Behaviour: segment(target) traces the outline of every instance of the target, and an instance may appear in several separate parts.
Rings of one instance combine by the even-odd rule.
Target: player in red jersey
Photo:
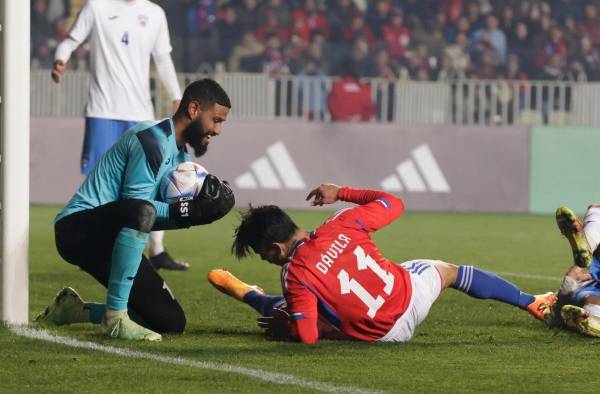
[[[442,290],[452,287],[476,298],[495,299],[526,309],[540,320],[556,298],[552,292],[537,297],[520,291],[517,287],[494,274],[469,266],[458,266],[441,261],[427,260],[415,260],[399,265],[386,259],[370,237],[370,233],[389,224],[402,214],[404,207],[401,199],[383,191],[359,189],[326,184],[313,190],[307,197],[315,205],[331,204],[339,200],[358,204],[358,206],[341,210],[311,233],[301,230],[279,207],[271,205],[252,208],[242,216],[242,220],[236,231],[232,250],[238,258],[245,257],[252,251],[268,262],[282,266],[281,279],[290,319],[289,330],[292,337],[308,344],[316,343],[319,337],[318,322],[319,314],[348,337],[365,341],[409,341],[417,325],[423,321]],[[264,304],[258,291],[251,291],[239,298],[264,313]],[[254,302],[245,298],[254,293]],[[275,298],[262,295],[271,300]]]

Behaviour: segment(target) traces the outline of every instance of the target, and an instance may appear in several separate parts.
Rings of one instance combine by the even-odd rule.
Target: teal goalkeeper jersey
[[[180,151],[176,144],[174,127],[171,118],[158,121],[142,122],[129,129],[117,143],[106,152],[68,203],[55,218],[55,222],[66,216],[79,211],[91,209],[114,201],[128,199],[140,199],[150,201],[156,208],[158,222],[167,223],[170,215],[167,203],[156,200],[160,181],[169,169],[182,162],[189,161],[189,156],[183,147]]]

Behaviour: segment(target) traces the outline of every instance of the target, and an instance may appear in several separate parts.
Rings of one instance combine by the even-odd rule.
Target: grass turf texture
[[[91,325],[76,325],[48,330],[55,334],[103,344],[203,361],[218,362],[289,374],[308,380],[388,392],[590,392],[590,378],[597,375],[596,359],[599,341],[564,331],[550,331],[523,311],[492,301],[476,300],[450,289],[438,300],[410,343],[382,345],[350,342],[322,341],[315,347],[265,341],[255,323],[256,314],[246,306],[226,297],[211,287],[205,279],[208,270],[217,267],[229,269],[245,281],[258,284],[270,293],[280,293],[278,268],[255,259],[237,262],[229,254],[232,229],[238,218],[232,214],[216,224],[184,231],[167,232],[166,244],[173,255],[192,264],[189,272],[162,272],[164,276],[186,311],[188,324],[185,336],[166,336],[162,342],[154,344],[107,340]],[[276,385],[233,374],[163,364],[147,360],[127,358],[19,337],[0,326],[0,392],[38,391],[97,392],[250,392],[311,391],[300,387]],[[397,222],[375,234],[375,240],[388,258],[398,262],[416,258],[436,258],[459,264],[472,264],[493,271],[561,277],[571,260],[566,240],[561,239],[552,216],[474,214],[408,213]],[[57,208],[35,206],[31,212],[30,257],[30,318],[43,309],[63,285],[71,285],[87,300],[104,301],[105,290],[85,273],[62,261],[55,251],[52,224]],[[505,276],[528,292],[537,293],[558,288],[558,281]],[[292,216],[302,227],[311,228],[325,219],[329,213],[322,211],[291,211]]]

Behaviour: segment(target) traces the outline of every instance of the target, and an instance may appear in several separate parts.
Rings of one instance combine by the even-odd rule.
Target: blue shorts
[[[85,132],[80,164],[82,174],[87,176],[104,153],[117,142],[126,131],[138,123],[137,121],[131,121],[115,120],[100,118],[86,117]]]

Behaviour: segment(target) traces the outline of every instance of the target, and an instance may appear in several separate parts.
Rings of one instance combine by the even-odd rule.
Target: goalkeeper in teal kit
[[[186,89],[179,108],[173,117],[159,121],[140,123],[129,130],[102,158],[67,205],[57,216],[55,222],[56,246],[61,256],[68,262],[78,266],[107,287],[106,304],[84,303],[73,289],[65,288],[57,296],[54,302],[36,320],[41,323],[60,325],[81,322],[99,323],[110,337],[140,340],[161,340],[161,333],[182,333],[186,322],[183,310],[162,278],[157,274],[143,254],[151,230],[182,228],[210,223],[226,215],[234,205],[234,196],[228,185],[212,175],[208,175],[198,196],[171,204],[156,200],[160,180],[171,167],[188,160],[186,144],[191,145],[197,157],[205,153],[211,137],[218,135],[231,107],[230,101],[225,91],[214,80],[205,79],[191,83]]]

